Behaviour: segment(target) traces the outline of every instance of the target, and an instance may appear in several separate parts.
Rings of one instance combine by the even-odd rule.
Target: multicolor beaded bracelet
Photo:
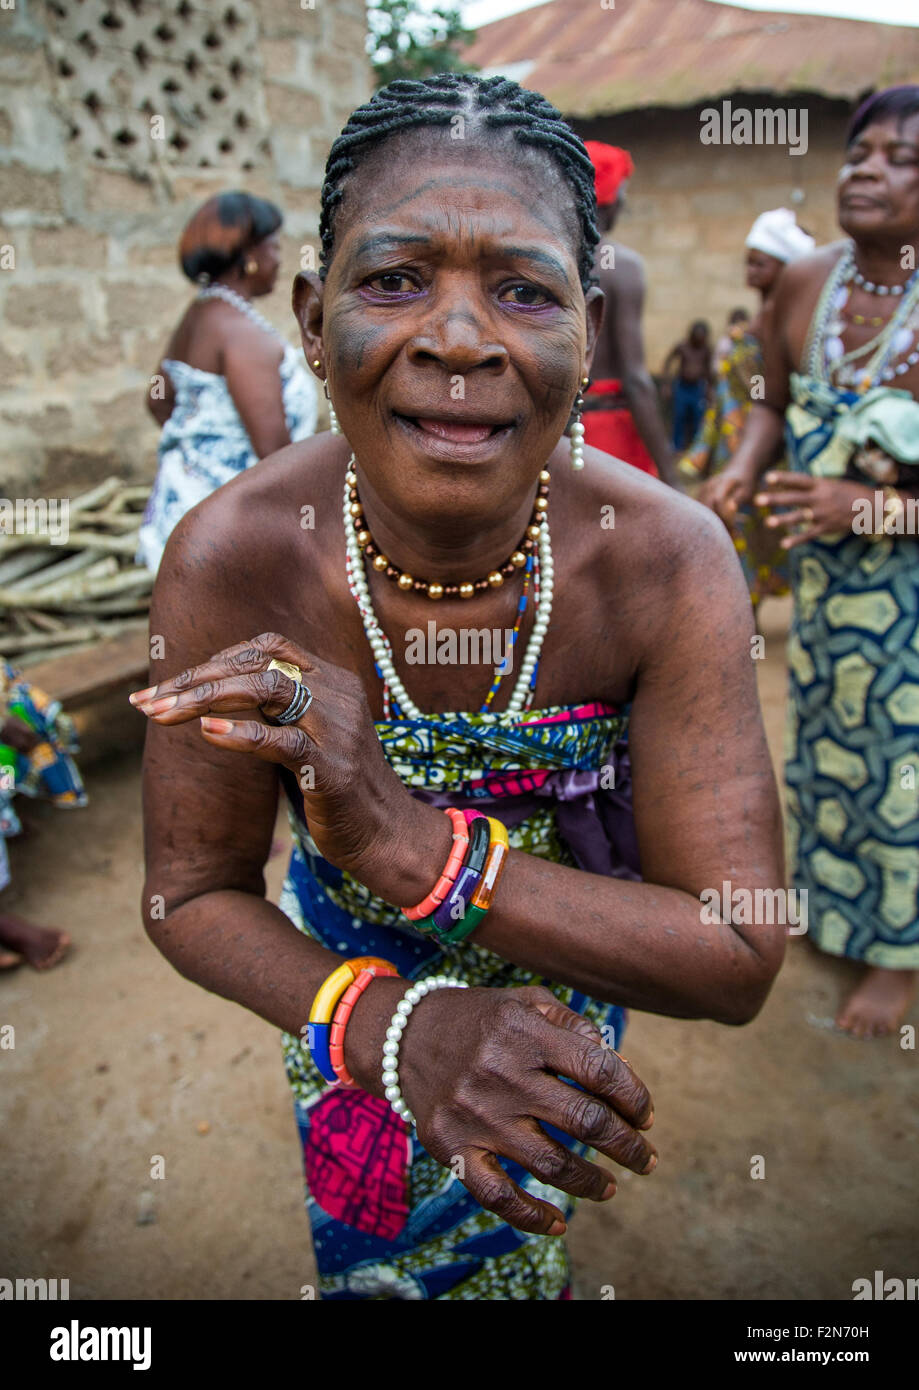
[[[346,1027],[356,1002],[375,977],[398,977],[398,972],[394,967],[374,965],[363,969],[345,991],[336,1009],[331,1027],[329,1050],[331,1065],[339,1082],[345,1087],[354,1087],[356,1083],[347,1068],[344,1059],[344,1042]]]
[[[469,842],[469,835],[464,814],[451,806],[444,810],[453,825],[453,843],[449,857],[441,875],[431,892],[418,905],[403,910],[404,915],[413,922],[429,917],[442,902],[449,892],[456,878],[463,861]]]
[[[442,903],[427,920],[435,932],[441,935],[449,932],[464,917],[474,895],[481,883],[491,843],[491,834],[488,818],[481,814],[466,812],[466,817],[469,828],[469,846],[462,865],[453,886]]]
[[[509,852],[509,840],[506,827],[494,817],[488,817],[490,836],[488,857],[480,882],[463,914],[453,927],[442,936],[443,940],[455,943],[465,940],[480,922],[492,905],[499,880],[503,872]]]
[[[339,1079],[333,1067],[330,1054],[331,1030],[333,1018],[339,1002],[346,991],[364,968],[379,967],[394,970],[390,962],[374,957],[359,957],[346,961],[330,974],[319,987],[310,1009],[308,1024],[308,1045],[313,1062],[324,1078],[334,1085]]]

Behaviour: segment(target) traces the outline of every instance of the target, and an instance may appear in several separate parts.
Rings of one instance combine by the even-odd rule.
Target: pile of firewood
[[[0,533],[0,654],[19,667],[86,649],[88,645],[146,625],[154,575],[135,561],[138,533],[151,485],[130,485],[113,476],[91,490],[69,501],[69,527],[63,544],[47,535]]]

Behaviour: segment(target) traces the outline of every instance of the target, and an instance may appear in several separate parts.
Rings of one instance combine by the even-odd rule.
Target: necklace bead
[[[852,279],[856,285],[863,289],[868,293],[883,297],[889,295],[897,297],[902,296],[906,290],[906,284],[884,285],[876,284],[866,279],[856,268],[853,272]]]
[[[530,524],[520,545],[499,568],[476,580],[447,584],[431,583],[408,576],[376,547],[365,521],[357,487],[357,473],[350,466],[345,473],[346,506],[354,522],[358,545],[377,571],[395,582],[404,591],[426,592],[429,598],[436,601],[444,597],[459,597],[465,600],[503,584],[505,575],[509,576],[526,564],[528,552],[533,551],[540,534],[540,525],[548,514],[548,470],[540,470],[537,495]]]
[[[811,373],[819,378],[863,392],[878,384],[895,380],[919,363],[919,351],[915,348],[903,357],[916,335],[915,317],[919,307],[919,271],[913,273],[903,286],[878,287],[865,280],[855,265],[854,246],[850,244],[835,265],[823,287],[804,353]],[[850,296],[852,284],[858,284],[868,292],[897,295],[901,301],[877,334],[866,343],[845,352],[841,336],[844,326],[841,316]],[[869,358],[863,366],[856,365],[861,358]]]
[[[409,697],[395,670],[390,643],[384,634],[374,611],[350,506],[350,484],[345,480],[343,515],[346,545],[346,570],[349,586],[356,602],[384,689],[384,716],[390,718],[390,694],[394,696],[404,717],[422,719],[422,712]],[[539,543],[537,553],[529,556],[526,563],[533,573],[535,590],[538,595],[536,618],[516,684],[506,711],[514,717],[530,707],[534,694],[540,654],[551,616],[554,568],[547,520],[537,530]],[[486,711],[507,666],[505,657],[483,707]],[[428,597],[443,596],[444,586],[434,582],[427,585]],[[522,615],[521,608],[515,633],[515,641]]]
[[[277,339],[284,340],[278,330],[241,295],[224,285],[217,283],[198,291],[196,298],[200,301],[219,299],[231,305],[257,325]]]

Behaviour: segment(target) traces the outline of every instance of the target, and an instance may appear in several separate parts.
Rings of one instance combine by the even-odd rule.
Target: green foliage
[[[464,28],[458,7],[439,1],[423,8],[415,0],[369,0],[367,9],[369,30],[368,48],[378,87],[398,78],[424,78],[438,72],[477,70],[462,60],[460,47],[469,45],[475,37],[475,31]]]

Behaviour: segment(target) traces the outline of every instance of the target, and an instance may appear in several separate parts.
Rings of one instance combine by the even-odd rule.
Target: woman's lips
[[[421,417],[417,417],[412,421],[419,429],[443,439],[463,443],[477,443],[489,437],[496,427],[486,423],[463,422]]]
[[[514,427],[514,421],[501,424],[443,419],[432,417],[409,417],[394,411],[394,420],[429,457],[452,462],[470,462],[483,461],[499,451]]]

